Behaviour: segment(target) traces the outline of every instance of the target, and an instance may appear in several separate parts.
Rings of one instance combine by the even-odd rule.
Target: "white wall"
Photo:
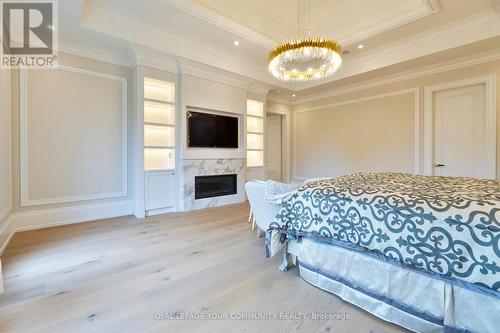
[[[418,165],[414,157],[419,148],[415,144],[415,133],[418,129],[417,118],[418,112],[415,108],[418,95],[413,91],[406,91],[392,95],[371,98],[368,100],[354,100],[347,103],[334,104],[316,109],[308,109],[296,111],[294,132],[295,144],[295,177],[300,179],[319,177],[334,177],[359,172],[374,172],[387,171],[412,173]]]
[[[424,99],[423,92],[425,87],[451,82],[491,75],[500,75],[500,61],[496,60],[442,72],[423,74],[410,79],[404,77],[399,80],[391,76],[389,83],[384,83],[384,77],[379,78],[380,85],[371,84],[369,89],[360,82],[358,90],[356,85],[339,88],[349,92],[332,91],[331,96],[299,104],[293,106],[293,122],[296,127],[295,135],[292,135],[292,168],[295,163],[295,176],[304,178],[326,176],[332,176],[360,171],[404,171],[409,172],[418,171],[423,174],[424,166],[424,128],[423,117]],[[496,84],[496,92],[497,152],[500,146],[500,85]],[[413,113],[418,106],[419,129],[414,139],[414,125],[417,118],[413,118]],[[497,179],[500,179],[500,154],[497,153]],[[418,103],[413,99],[411,91],[420,93]],[[317,110],[303,113],[299,111],[309,109]],[[414,161],[419,161],[413,171]],[[398,94],[402,91],[409,91],[405,94]],[[418,144],[418,152],[414,151]]]
[[[10,99],[11,89],[10,78],[11,74],[10,70],[1,69],[0,72],[0,254],[12,231],[12,227],[9,222],[8,218],[12,210],[12,188],[11,183],[12,181],[11,166],[11,97]]]

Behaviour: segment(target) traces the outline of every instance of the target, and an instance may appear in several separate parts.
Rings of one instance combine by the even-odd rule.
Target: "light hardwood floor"
[[[117,218],[26,232],[16,234],[2,257],[6,292],[0,295],[0,332],[328,332],[332,333],[353,332],[393,333],[407,331],[388,323],[384,322],[328,293],[308,284],[299,277],[297,268],[285,273],[278,271],[280,258],[265,259],[263,238],[257,239],[247,223],[249,209],[247,203],[193,212],[168,214],[141,220],[130,217]],[[234,317],[241,313],[342,313],[351,315],[349,320],[202,320],[161,320],[151,319],[158,313],[232,313]]]

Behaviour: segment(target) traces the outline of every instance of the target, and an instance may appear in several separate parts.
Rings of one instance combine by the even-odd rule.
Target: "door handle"
[[[446,165],[442,164],[440,164],[438,163],[433,166],[438,167],[443,167]]]

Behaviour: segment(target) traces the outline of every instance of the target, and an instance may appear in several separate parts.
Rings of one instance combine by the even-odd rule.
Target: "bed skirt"
[[[310,239],[303,238],[295,245],[300,274],[302,278],[313,285],[332,293],[378,317],[416,332],[477,332],[492,333],[497,332],[500,321],[500,300],[499,296],[481,293],[457,284],[388,262],[381,261],[367,254]]]

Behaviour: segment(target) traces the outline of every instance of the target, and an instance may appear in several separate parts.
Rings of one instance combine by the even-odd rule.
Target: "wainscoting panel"
[[[21,206],[30,206],[127,196],[127,82],[126,78],[60,65],[57,70],[40,70],[20,71],[20,130]]]

